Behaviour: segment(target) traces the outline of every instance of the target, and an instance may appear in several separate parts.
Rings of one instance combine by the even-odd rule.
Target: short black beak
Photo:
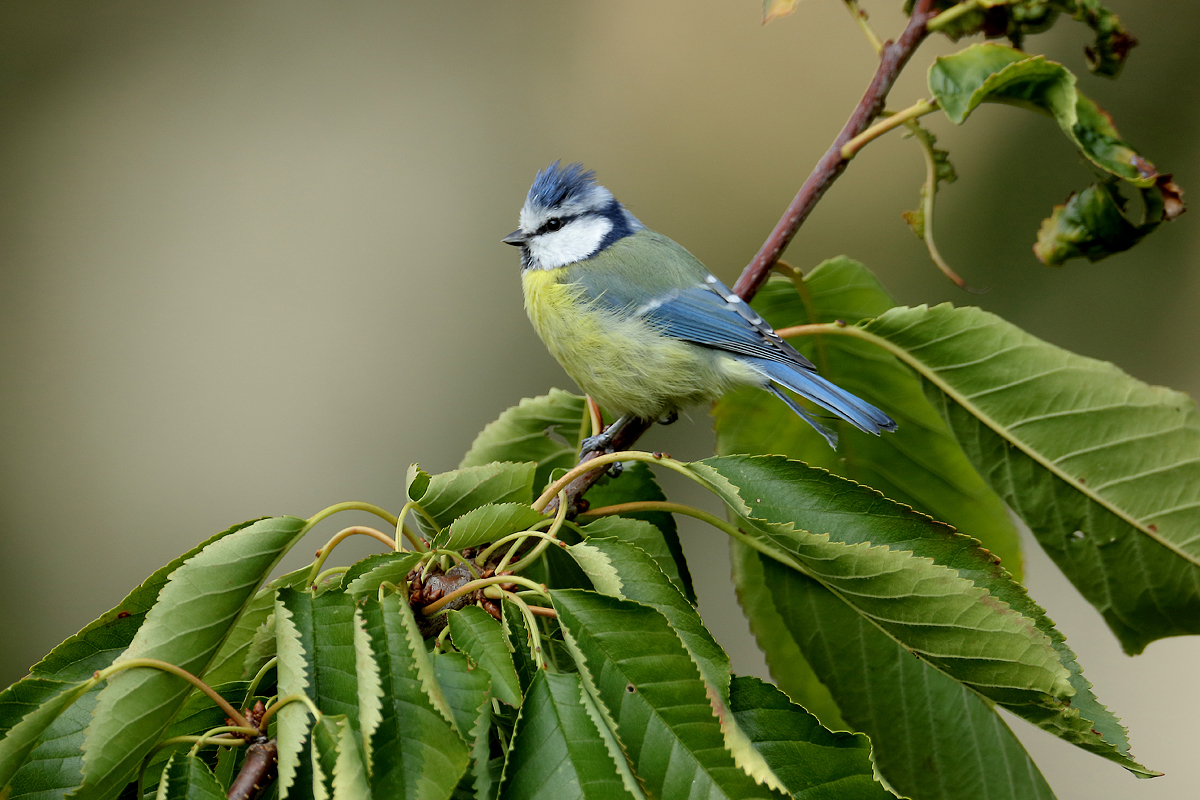
[[[520,229],[518,229],[502,239],[502,242],[514,246],[522,246],[527,242],[527,238]]]

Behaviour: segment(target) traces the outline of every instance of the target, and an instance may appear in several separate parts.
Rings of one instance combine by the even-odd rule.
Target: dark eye
[[[559,218],[552,218],[546,222],[543,227],[547,232],[557,231],[563,227],[564,221]]]

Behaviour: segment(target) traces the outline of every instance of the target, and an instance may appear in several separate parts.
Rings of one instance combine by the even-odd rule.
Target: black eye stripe
[[[534,235],[539,235],[559,230],[569,222],[575,219],[578,215],[555,217],[548,220],[535,231]]]

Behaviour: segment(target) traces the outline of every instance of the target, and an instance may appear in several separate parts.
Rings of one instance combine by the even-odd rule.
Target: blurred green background
[[[398,509],[409,462],[437,471],[453,467],[480,427],[523,397],[571,385],[534,335],[521,310],[517,255],[498,240],[511,230],[534,172],[556,158],[584,161],[647,224],[684,244],[728,282],[736,278],[845,120],[875,69],[874,56],[838,0],[809,0],[790,18],[762,27],[759,2],[316,2],[227,0],[198,3],[9,1],[0,6],[0,531],[4,567],[0,590],[0,686],[18,678],[39,656],[116,602],[155,568],[228,524],[264,514],[308,515],[333,502],[358,498]],[[1142,380],[1200,393],[1200,225],[1188,214],[1127,254],[1052,271],[1030,252],[1039,221],[1090,177],[1051,120],[1008,107],[984,107],[961,130],[930,117],[962,177],[941,195],[937,228],[943,255],[984,297],[968,296],[941,277],[898,215],[915,204],[924,168],[917,146],[895,135],[868,146],[813,214],[786,257],[802,269],[841,252],[868,263],[902,303],[976,303],[1059,345],[1116,363]],[[1198,641],[1159,641],[1138,659],[1125,658],[1099,619],[1030,543],[1027,584],[1072,642],[1100,696],[1130,727],[1135,756],[1168,776],[1144,782],[1013,720],[1060,798],[1195,798]],[[1200,2],[1111,0],[1140,42],[1119,82],[1087,76],[1081,51],[1089,32],[1069,21],[1026,45],[1081,72],[1080,86],[1113,113],[1124,136],[1187,189],[1199,189]],[[705,615],[742,672],[766,674],[730,591],[723,536],[685,525],[684,532]],[[710,453],[711,435],[704,408],[678,425],[653,431],[644,444],[689,459]],[[923,47],[891,96],[897,108],[923,96],[925,66],[955,45],[936,38]],[[864,1],[882,35],[902,29],[899,0]]]

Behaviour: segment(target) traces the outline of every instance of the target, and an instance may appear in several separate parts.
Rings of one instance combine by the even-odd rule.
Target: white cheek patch
[[[555,269],[587,258],[595,254],[613,226],[609,219],[597,216],[587,216],[572,220],[559,231],[544,233],[531,239],[528,244],[533,261],[539,269]]]

